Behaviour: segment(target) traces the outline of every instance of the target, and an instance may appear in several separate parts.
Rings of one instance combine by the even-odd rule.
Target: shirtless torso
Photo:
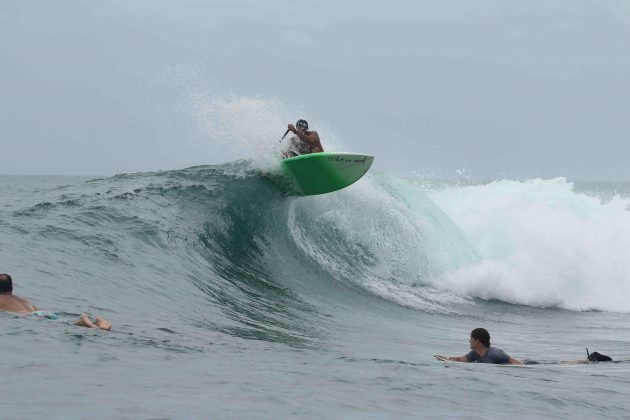
[[[0,310],[3,310],[9,312],[21,314],[25,314],[33,312],[39,310],[27,300],[12,294],[0,294]]]
[[[321,144],[319,136],[316,131],[309,131],[305,126],[299,130],[292,124],[289,124],[287,129],[295,134],[291,141],[291,146],[286,155],[289,156],[294,156],[302,154],[306,154],[319,152],[323,152],[324,150]],[[301,119],[298,123],[302,121]]]
[[[299,132],[299,131],[295,133],[301,141],[308,149],[308,153],[324,152],[324,151],[322,146],[317,132],[313,131],[305,131]]]

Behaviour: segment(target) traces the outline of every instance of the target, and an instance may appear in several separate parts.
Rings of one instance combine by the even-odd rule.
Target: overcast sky
[[[219,163],[252,156],[260,151],[253,143],[276,144],[287,123],[304,117],[319,132],[325,148],[375,154],[375,169],[398,175],[449,178],[460,176],[483,179],[565,176],[577,180],[630,180],[630,1],[543,0],[279,1],[137,0],[101,1],[0,1],[0,174],[71,174],[106,175],[126,171],[149,171]]]

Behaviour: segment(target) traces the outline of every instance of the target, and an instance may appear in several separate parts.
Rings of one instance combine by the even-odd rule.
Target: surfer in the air
[[[300,119],[295,125],[291,124],[288,125],[287,133],[290,131],[296,135],[291,138],[289,149],[284,153],[284,157],[290,157],[324,151],[317,132],[308,130],[308,124],[306,120]]]
[[[31,316],[38,319],[49,319],[54,320],[59,319],[59,315],[54,312],[38,310],[32,303],[25,299],[13,294],[13,287],[11,275],[6,274],[0,274],[0,311],[8,312],[21,315]],[[103,330],[110,330],[112,327],[110,323],[100,316],[96,316],[93,323],[86,314],[81,314],[78,320],[74,322],[74,325],[90,328],[99,328]]]
[[[461,356],[456,356],[434,355],[438,359],[444,361],[473,362],[500,364],[515,364],[520,365],[522,362],[507,355],[503,350],[490,346],[490,334],[485,328],[477,328],[471,331],[469,341],[471,350],[468,354]]]

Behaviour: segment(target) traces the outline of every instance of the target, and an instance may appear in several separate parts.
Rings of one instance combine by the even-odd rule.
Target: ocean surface
[[[246,160],[220,165],[150,173],[129,173],[107,178],[0,176],[0,273],[12,274],[15,294],[28,298],[41,309],[57,311],[64,320],[49,321],[0,313],[1,417],[13,419],[52,418],[128,419],[155,418],[628,418],[630,406],[630,184],[573,183],[563,179],[501,180],[484,183],[436,183],[404,180],[374,171],[350,188],[331,194],[311,197],[285,197],[280,189]],[[433,354],[467,354],[469,332],[479,326],[490,330],[493,345],[526,362],[523,367],[439,362]],[[109,333],[70,325],[82,312],[106,317],[115,326]],[[585,358],[587,348],[613,357],[614,363],[569,364],[564,362]]]

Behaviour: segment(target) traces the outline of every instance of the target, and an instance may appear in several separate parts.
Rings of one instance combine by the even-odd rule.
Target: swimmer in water
[[[13,285],[11,276],[7,274],[0,274],[0,310],[21,315],[29,315],[39,319],[50,319],[54,320],[60,318],[57,314],[53,312],[38,310],[32,303],[25,299],[13,294]],[[74,324],[75,325],[90,328],[99,328],[103,330],[109,330],[112,328],[111,323],[99,316],[96,316],[93,323],[86,314],[82,314]]]
[[[499,364],[511,364],[522,365],[521,361],[513,358],[506,354],[503,350],[490,346],[490,334],[485,328],[477,328],[471,331],[469,342],[471,351],[467,354],[462,356],[456,356],[434,355],[438,359],[444,361],[473,362]]]

